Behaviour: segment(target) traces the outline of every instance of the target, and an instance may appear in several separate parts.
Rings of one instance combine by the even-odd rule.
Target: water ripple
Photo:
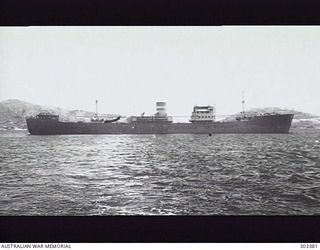
[[[0,132],[0,215],[177,215],[309,215],[320,214],[320,158],[319,154],[320,144],[320,130],[307,133],[256,135],[227,134],[210,136],[204,135],[77,135],[55,136],[31,136],[24,132]]]

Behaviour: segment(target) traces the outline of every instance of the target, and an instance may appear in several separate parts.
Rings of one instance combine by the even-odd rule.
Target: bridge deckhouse
[[[215,121],[215,107],[210,105],[206,106],[194,106],[190,121],[191,122],[211,122]]]

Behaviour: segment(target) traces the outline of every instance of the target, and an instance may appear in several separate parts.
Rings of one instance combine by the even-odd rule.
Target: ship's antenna
[[[244,106],[245,102],[244,97],[244,91],[242,91],[242,112],[244,115],[245,111]]]
[[[98,117],[98,100],[95,101],[96,107],[96,109],[95,116]]]

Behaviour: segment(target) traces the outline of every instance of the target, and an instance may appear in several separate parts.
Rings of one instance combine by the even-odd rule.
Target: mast
[[[242,112],[244,116],[245,112],[244,105],[245,104],[244,95],[244,91],[242,91]]]
[[[98,100],[95,101],[96,106],[96,110],[95,115],[96,119],[98,116]]]

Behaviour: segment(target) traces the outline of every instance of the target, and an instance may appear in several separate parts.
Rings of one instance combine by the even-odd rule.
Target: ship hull
[[[62,122],[57,120],[29,118],[26,120],[29,133],[33,135],[47,135],[70,134],[204,134],[227,133],[289,133],[293,116],[292,114],[286,114],[282,115],[270,115],[256,116],[249,120],[222,122],[206,122],[184,123],[159,123],[155,122],[137,123],[104,123],[68,122]]]

